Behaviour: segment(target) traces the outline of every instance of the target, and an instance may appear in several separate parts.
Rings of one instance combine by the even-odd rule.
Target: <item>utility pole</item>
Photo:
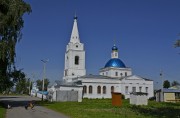
[[[29,94],[31,97],[31,81],[29,77]]]
[[[47,60],[41,60],[43,63],[43,78],[42,82],[43,80],[42,89],[42,100],[43,102],[43,98],[44,86],[44,80],[46,77],[46,63],[49,61]]]
[[[160,79],[162,80],[161,93],[161,102],[165,101],[164,100],[163,87],[163,82],[162,69],[160,72]]]

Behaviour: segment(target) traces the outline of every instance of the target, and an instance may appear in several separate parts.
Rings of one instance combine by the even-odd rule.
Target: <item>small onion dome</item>
[[[106,63],[105,68],[108,67],[113,67],[122,68],[126,68],[125,64],[119,59],[117,58],[113,58],[111,59]]]
[[[112,50],[116,50],[117,52],[118,48],[114,45],[112,48]]]
[[[76,19],[77,21],[78,18],[76,14],[76,13],[75,11],[74,19]]]

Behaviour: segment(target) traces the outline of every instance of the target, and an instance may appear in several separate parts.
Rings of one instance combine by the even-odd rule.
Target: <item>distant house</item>
[[[175,102],[180,101],[180,86],[175,86],[168,88],[169,89],[165,88],[163,89],[163,93],[162,95],[162,90],[161,89],[157,91],[156,92],[156,101],[161,102],[159,101],[170,102]]]
[[[39,90],[36,82],[33,82],[31,91],[30,95],[31,93],[31,96],[37,96],[37,93]]]

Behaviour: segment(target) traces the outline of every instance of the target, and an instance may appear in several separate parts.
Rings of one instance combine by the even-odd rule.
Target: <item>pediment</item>
[[[145,79],[141,77],[136,75],[133,75],[131,76],[126,77],[122,80],[145,80]]]

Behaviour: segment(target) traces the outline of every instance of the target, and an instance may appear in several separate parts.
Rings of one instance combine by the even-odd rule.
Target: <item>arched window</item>
[[[111,86],[111,92],[114,92],[114,86]]]
[[[117,56],[117,53],[115,53],[115,56]]]
[[[100,94],[101,94],[101,86],[98,86],[97,89],[97,93]]]
[[[83,93],[86,94],[87,92],[87,86],[84,86],[83,89]]]
[[[79,65],[79,56],[75,56],[75,65]]]
[[[106,86],[103,86],[103,94],[106,94]]]
[[[92,88],[93,90],[92,86],[89,86],[89,94],[92,94]]]

